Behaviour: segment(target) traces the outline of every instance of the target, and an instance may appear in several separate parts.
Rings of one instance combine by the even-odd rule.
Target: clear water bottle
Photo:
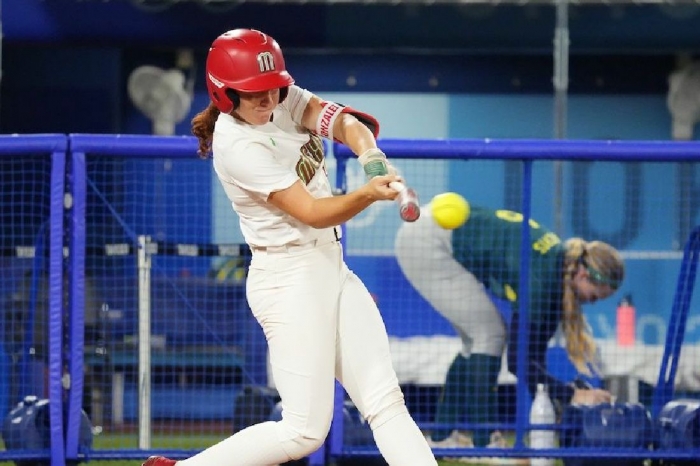
[[[531,407],[530,416],[530,423],[534,425],[537,424],[548,424],[550,425],[555,423],[555,414],[554,407],[548,394],[547,387],[543,384],[537,384],[537,392]],[[536,430],[534,429],[530,431],[530,447],[537,449],[550,449],[555,448],[555,430]],[[552,466],[556,463],[554,458],[532,458],[531,462],[531,466]]]

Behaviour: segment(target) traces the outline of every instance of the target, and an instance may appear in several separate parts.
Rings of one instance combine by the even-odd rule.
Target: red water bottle
[[[617,342],[619,346],[633,346],[635,343],[635,330],[636,313],[635,308],[632,303],[631,295],[627,294],[622,298],[617,308],[616,324],[617,336]]]

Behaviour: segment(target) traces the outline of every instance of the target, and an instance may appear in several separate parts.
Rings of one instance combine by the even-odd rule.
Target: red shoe
[[[141,466],[174,466],[177,461],[165,457],[159,456],[150,456]]]

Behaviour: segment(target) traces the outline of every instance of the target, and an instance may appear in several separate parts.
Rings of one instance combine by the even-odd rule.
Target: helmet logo
[[[214,77],[211,73],[207,73],[208,77],[213,84],[219,88],[224,88],[224,83]]]
[[[272,71],[276,70],[275,69],[274,57],[271,52],[262,52],[257,55],[257,60],[259,67],[259,71],[262,73]]]

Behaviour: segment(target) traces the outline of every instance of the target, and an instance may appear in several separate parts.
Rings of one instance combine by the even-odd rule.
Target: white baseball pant
[[[308,456],[322,445],[329,431],[334,403],[335,378],[339,380],[372,429],[378,448],[389,465],[404,466],[409,464],[419,466],[437,464],[425,439],[408,412],[392,364],[387,333],[377,306],[363,283],[344,263],[341,246],[336,240],[323,244],[309,245],[254,252],[247,281],[247,295],[252,312],[262,327],[268,342],[271,370],[282,401],[282,421],[266,422],[245,429],[199,454],[183,462],[181,466],[231,466],[272,465]]]

